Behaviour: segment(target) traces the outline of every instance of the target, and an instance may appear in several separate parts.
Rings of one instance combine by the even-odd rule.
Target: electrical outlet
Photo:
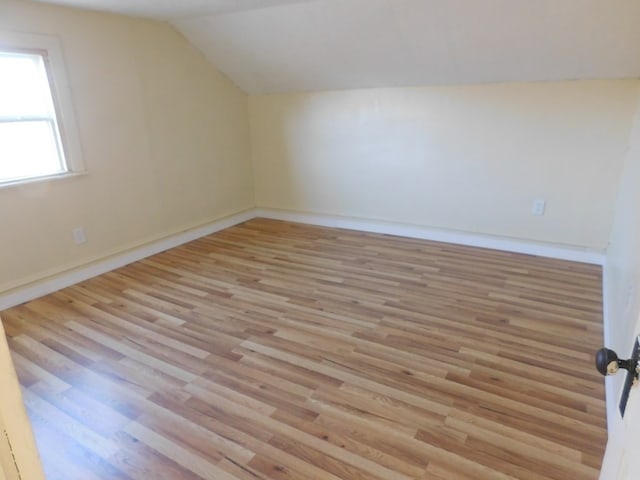
[[[73,230],[73,237],[76,244],[78,245],[86,243],[87,241],[86,235],[84,230],[82,227],[78,227]]]
[[[543,199],[537,199],[533,201],[532,206],[531,213],[536,216],[540,216],[544,215],[545,211],[545,200]]]

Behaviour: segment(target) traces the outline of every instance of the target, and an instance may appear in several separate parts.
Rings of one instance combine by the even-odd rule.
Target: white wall
[[[599,249],[606,248],[612,221],[617,187],[634,110],[638,81],[630,80],[379,89],[249,97],[256,202],[260,207],[380,220]],[[531,203],[536,198],[547,199],[547,214],[541,218],[530,215]]]
[[[614,220],[607,254],[604,274],[605,282],[605,308],[606,322],[605,326],[606,346],[617,351],[621,357],[628,358],[632,348],[634,334],[640,334],[640,325],[638,321],[640,313],[640,131],[640,90],[635,104],[637,109],[622,173],[620,180]],[[624,376],[619,375],[608,380],[608,400],[612,405],[617,406]]]
[[[0,29],[59,36],[62,46],[88,175],[66,180],[0,189],[0,293],[127,249],[254,206],[249,145],[249,127],[246,95],[215,69],[200,53],[168,24],[21,1],[0,1]],[[73,243],[72,228],[85,227],[89,242],[78,247]]]

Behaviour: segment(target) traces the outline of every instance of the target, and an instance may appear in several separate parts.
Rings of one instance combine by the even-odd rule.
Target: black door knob
[[[595,361],[597,370],[603,375],[614,375],[620,368],[630,372],[634,375],[637,375],[636,369],[637,365],[637,361],[632,359],[626,360],[619,359],[615,351],[607,348],[601,348],[596,352]]]

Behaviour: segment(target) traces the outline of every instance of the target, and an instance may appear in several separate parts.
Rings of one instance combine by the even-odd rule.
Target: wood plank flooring
[[[601,272],[599,267],[515,254],[380,235],[256,219],[1,313],[48,480],[140,479],[273,480],[543,479],[574,480],[597,478],[606,438],[603,381],[593,366],[593,353],[602,343]]]

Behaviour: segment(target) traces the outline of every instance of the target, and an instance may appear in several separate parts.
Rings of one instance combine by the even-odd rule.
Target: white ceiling
[[[169,20],[219,68],[248,93],[255,94],[318,90],[418,85],[640,77],[640,0],[49,0],[52,2]]]

